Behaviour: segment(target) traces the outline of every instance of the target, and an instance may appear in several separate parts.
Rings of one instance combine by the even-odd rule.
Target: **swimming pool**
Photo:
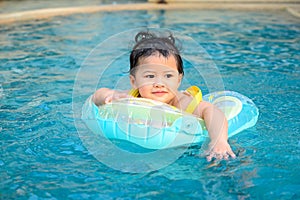
[[[285,12],[245,12],[212,10],[210,11],[124,11],[116,13],[105,12],[85,15],[83,14],[0,26],[1,49],[0,60],[0,111],[1,151],[0,164],[0,199],[6,199],[173,199],[300,199],[299,150],[300,146],[299,133],[299,102],[300,24],[298,19]],[[237,155],[237,159],[218,163],[207,163],[204,159],[199,157],[197,147],[190,148],[177,160],[164,168],[148,173],[127,173],[109,168],[94,158],[82,143],[75,126],[72,107],[72,94],[76,75],[85,58],[96,45],[113,35],[132,28],[145,26],[169,28],[191,37],[205,48],[216,64],[222,76],[225,89],[236,91],[248,96],[256,103],[261,112],[257,125],[231,138],[230,142]],[[87,87],[82,90],[81,100],[87,98],[93,89]],[[202,81],[199,85],[207,92],[206,85]],[[114,72],[115,76],[125,76],[122,72]],[[197,83],[197,79],[193,78],[190,82]]]

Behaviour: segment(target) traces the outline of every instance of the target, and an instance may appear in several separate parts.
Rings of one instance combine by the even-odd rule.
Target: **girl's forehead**
[[[142,58],[139,61],[138,69],[136,70],[145,70],[149,69],[163,71],[175,71],[173,70],[178,71],[177,68],[177,63],[175,57],[172,55],[165,57],[164,56],[155,54],[148,57]]]
[[[147,63],[159,63],[176,64],[176,60],[174,56],[175,55],[170,54],[170,55],[166,57],[158,53],[155,53],[155,54],[145,57],[143,57],[139,58],[139,62],[140,64]]]
[[[137,66],[137,71],[141,73],[151,72],[156,73],[178,73],[177,67],[175,65],[175,67],[164,64],[156,63],[151,63],[149,64],[141,64]]]

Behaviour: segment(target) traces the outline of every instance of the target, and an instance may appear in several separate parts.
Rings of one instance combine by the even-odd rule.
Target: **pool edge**
[[[221,4],[211,3],[177,3],[167,4],[145,3],[141,3],[139,4],[123,4],[103,5],[87,6],[71,7],[57,8],[41,9],[25,11],[10,13],[0,14],[0,24],[7,24],[25,21],[44,19],[59,16],[65,16],[75,14],[85,13],[106,12],[124,11],[126,10],[130,11],[139,10],[167,10],[190,9],[195,9],[199,10],[204,9],[215,9],[238,10],[284,10],[296,17],[300,17],[300,4],[278,3],[274,4],[266,3],[225,3]]]

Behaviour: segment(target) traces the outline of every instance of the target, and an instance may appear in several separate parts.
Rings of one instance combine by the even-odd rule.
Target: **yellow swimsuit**
[[[191,86],[185,91],[187,92],[191,95],[193,96],[193,100],[190,102],[185,111],[189,113],[193,113],[196,108],[198,105],[202,100],[202,93],[200,89],[196,86]],[[134,97],[139,97],[140,95],[138,89],[131,89],[128,94]]]

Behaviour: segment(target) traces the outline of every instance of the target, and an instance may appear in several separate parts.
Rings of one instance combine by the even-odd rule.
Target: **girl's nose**
[[[160,81],[157,81],[153,83],[153,87],[157,88],[164,87],[165,87],[165,84]]]

